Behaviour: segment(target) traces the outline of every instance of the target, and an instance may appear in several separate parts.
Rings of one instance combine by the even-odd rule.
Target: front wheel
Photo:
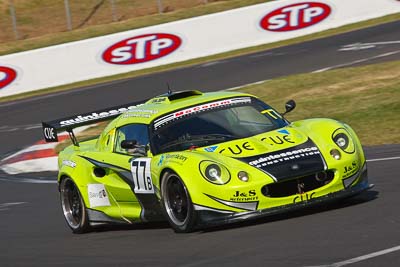
[[[179,233],[186,232],[191,232],[194,227],[196,219],[194,208],[188,191],[185,185],[181,179],[177,174],[173,173],[167,172],[163,177],[161,184],[161,200],[164,212],[170,224],[175,231]]]
[[[60,196],[61,204],[64,216],[66,221],[68,225],[71,229],[73,233],[84,233],[89,231],[90,227],[87,214],[87,211],[80,193],[78,188],[71,178],[67,177],[62,180],[60,184]]]

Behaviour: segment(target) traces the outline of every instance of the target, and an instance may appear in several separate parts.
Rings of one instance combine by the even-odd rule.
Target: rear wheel
[[[163,177],[161,184],[161,189],[162,203],[163,209],[170,224],[175,231],[176,232],[191,232],[194,227],[196,219],[194,208],[188,191],[185,185],[179,176],[175,173],[167,172]]]
[[[60,184],[60,196],[61,204],[64,216],[66,221],[68,225],[74,233],[84,233],[89,231],[90,227],[87,214],[87,211],[80,193],[78,188],[71,178],[67,177],[62,180]]]

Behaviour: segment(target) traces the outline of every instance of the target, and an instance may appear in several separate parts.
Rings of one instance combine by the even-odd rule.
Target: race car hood
[[[306,142],[308,140],[308,136],[302,132],[292,127],[286,127],[280,129],[246,138],[226,142],[204,148],[204,151],[209,152],[215,152],[221,155],[229,157],[239,158],[260,155],[267,153],[278,151],[299,145]]]
[[[322,171],[327,168],[325,162],[318,148],[315,144],[306,134],[301,131],[291,127],[286,127],[281,129],[269,132],[243,139],[227,142],[204,148],[204,151],[218,153],[221,155],[237,159],[263,171],[269,175],[276,181],[281,181],[289,178],[298,177]]]

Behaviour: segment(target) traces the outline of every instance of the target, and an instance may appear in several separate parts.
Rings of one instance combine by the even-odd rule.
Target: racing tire
[[[181,178],[176,174],[172,172],[168,172],[164,174],[161,183],[161,204],[165,215],[169,223],[176,233],[184,233],[193,232],[196,220],[196,213],[193,206],[190,196],[189,192]]]
[[[89,232],[91,228],[89,223],[87,211],[83,200],[78,188],[74,182],[71,178],[67,177],[62,180],[60,184],[60,197],[63,214],[66,221],[68,225],[71,229],[73,233],[78,234]]]

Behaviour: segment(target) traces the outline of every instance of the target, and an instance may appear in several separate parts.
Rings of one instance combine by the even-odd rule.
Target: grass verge
[[[286,116],[290,121],[312,118],[323,117],[336,119],[349,124],[357,133],[363,145],[372,145],[400,143],[400,121],[398,117],[400,113],[400,61],[391,62],[351,68],[345,68],[319,73],[300,74],[272,80],[256,85],[241,88],[240,91],[256,95],[269,104],[282,112],[285,102],[290,99],[296,100],[297,108]],[[107,123],[103,123],[79,134],[79,139],[97,136]],[[67,140],[56,147],[58,152],[71,143]]]
[[[0,98],[0,103],[5,102],[19,100],[25,98],[63,91],[85,87],[88,87],[96,84],[105,83],[117,80],[122,80],[148,74],[170,70],[175,68],[188,67],[194,65],[233,57],[279,47],[317,39],[372,26],[398,20],[400,19],[400,13],[396,14],[352,24],[329,30],[313,34],[292,39],[268,44],[247,48],[237,50],[210,56],[195,59],[152,68],[136,71],[105,77],[59,86],[36,91]]]
[[[321,73],[315,73],[290,76],[269,81],[263,84],[242,88],[241,91],[250,93],[258,96],[271,105],[283,111],[283,104],[290,99],[295,99],[297,103],[297,109],[286,116],[291,121],[313,117],[327,117],[342,121],[353,127],[364,145],[374,145],[400,143],[400,122],[399,118],[400,110],[400,61],[391,62],[358,67],[333,70]]]

